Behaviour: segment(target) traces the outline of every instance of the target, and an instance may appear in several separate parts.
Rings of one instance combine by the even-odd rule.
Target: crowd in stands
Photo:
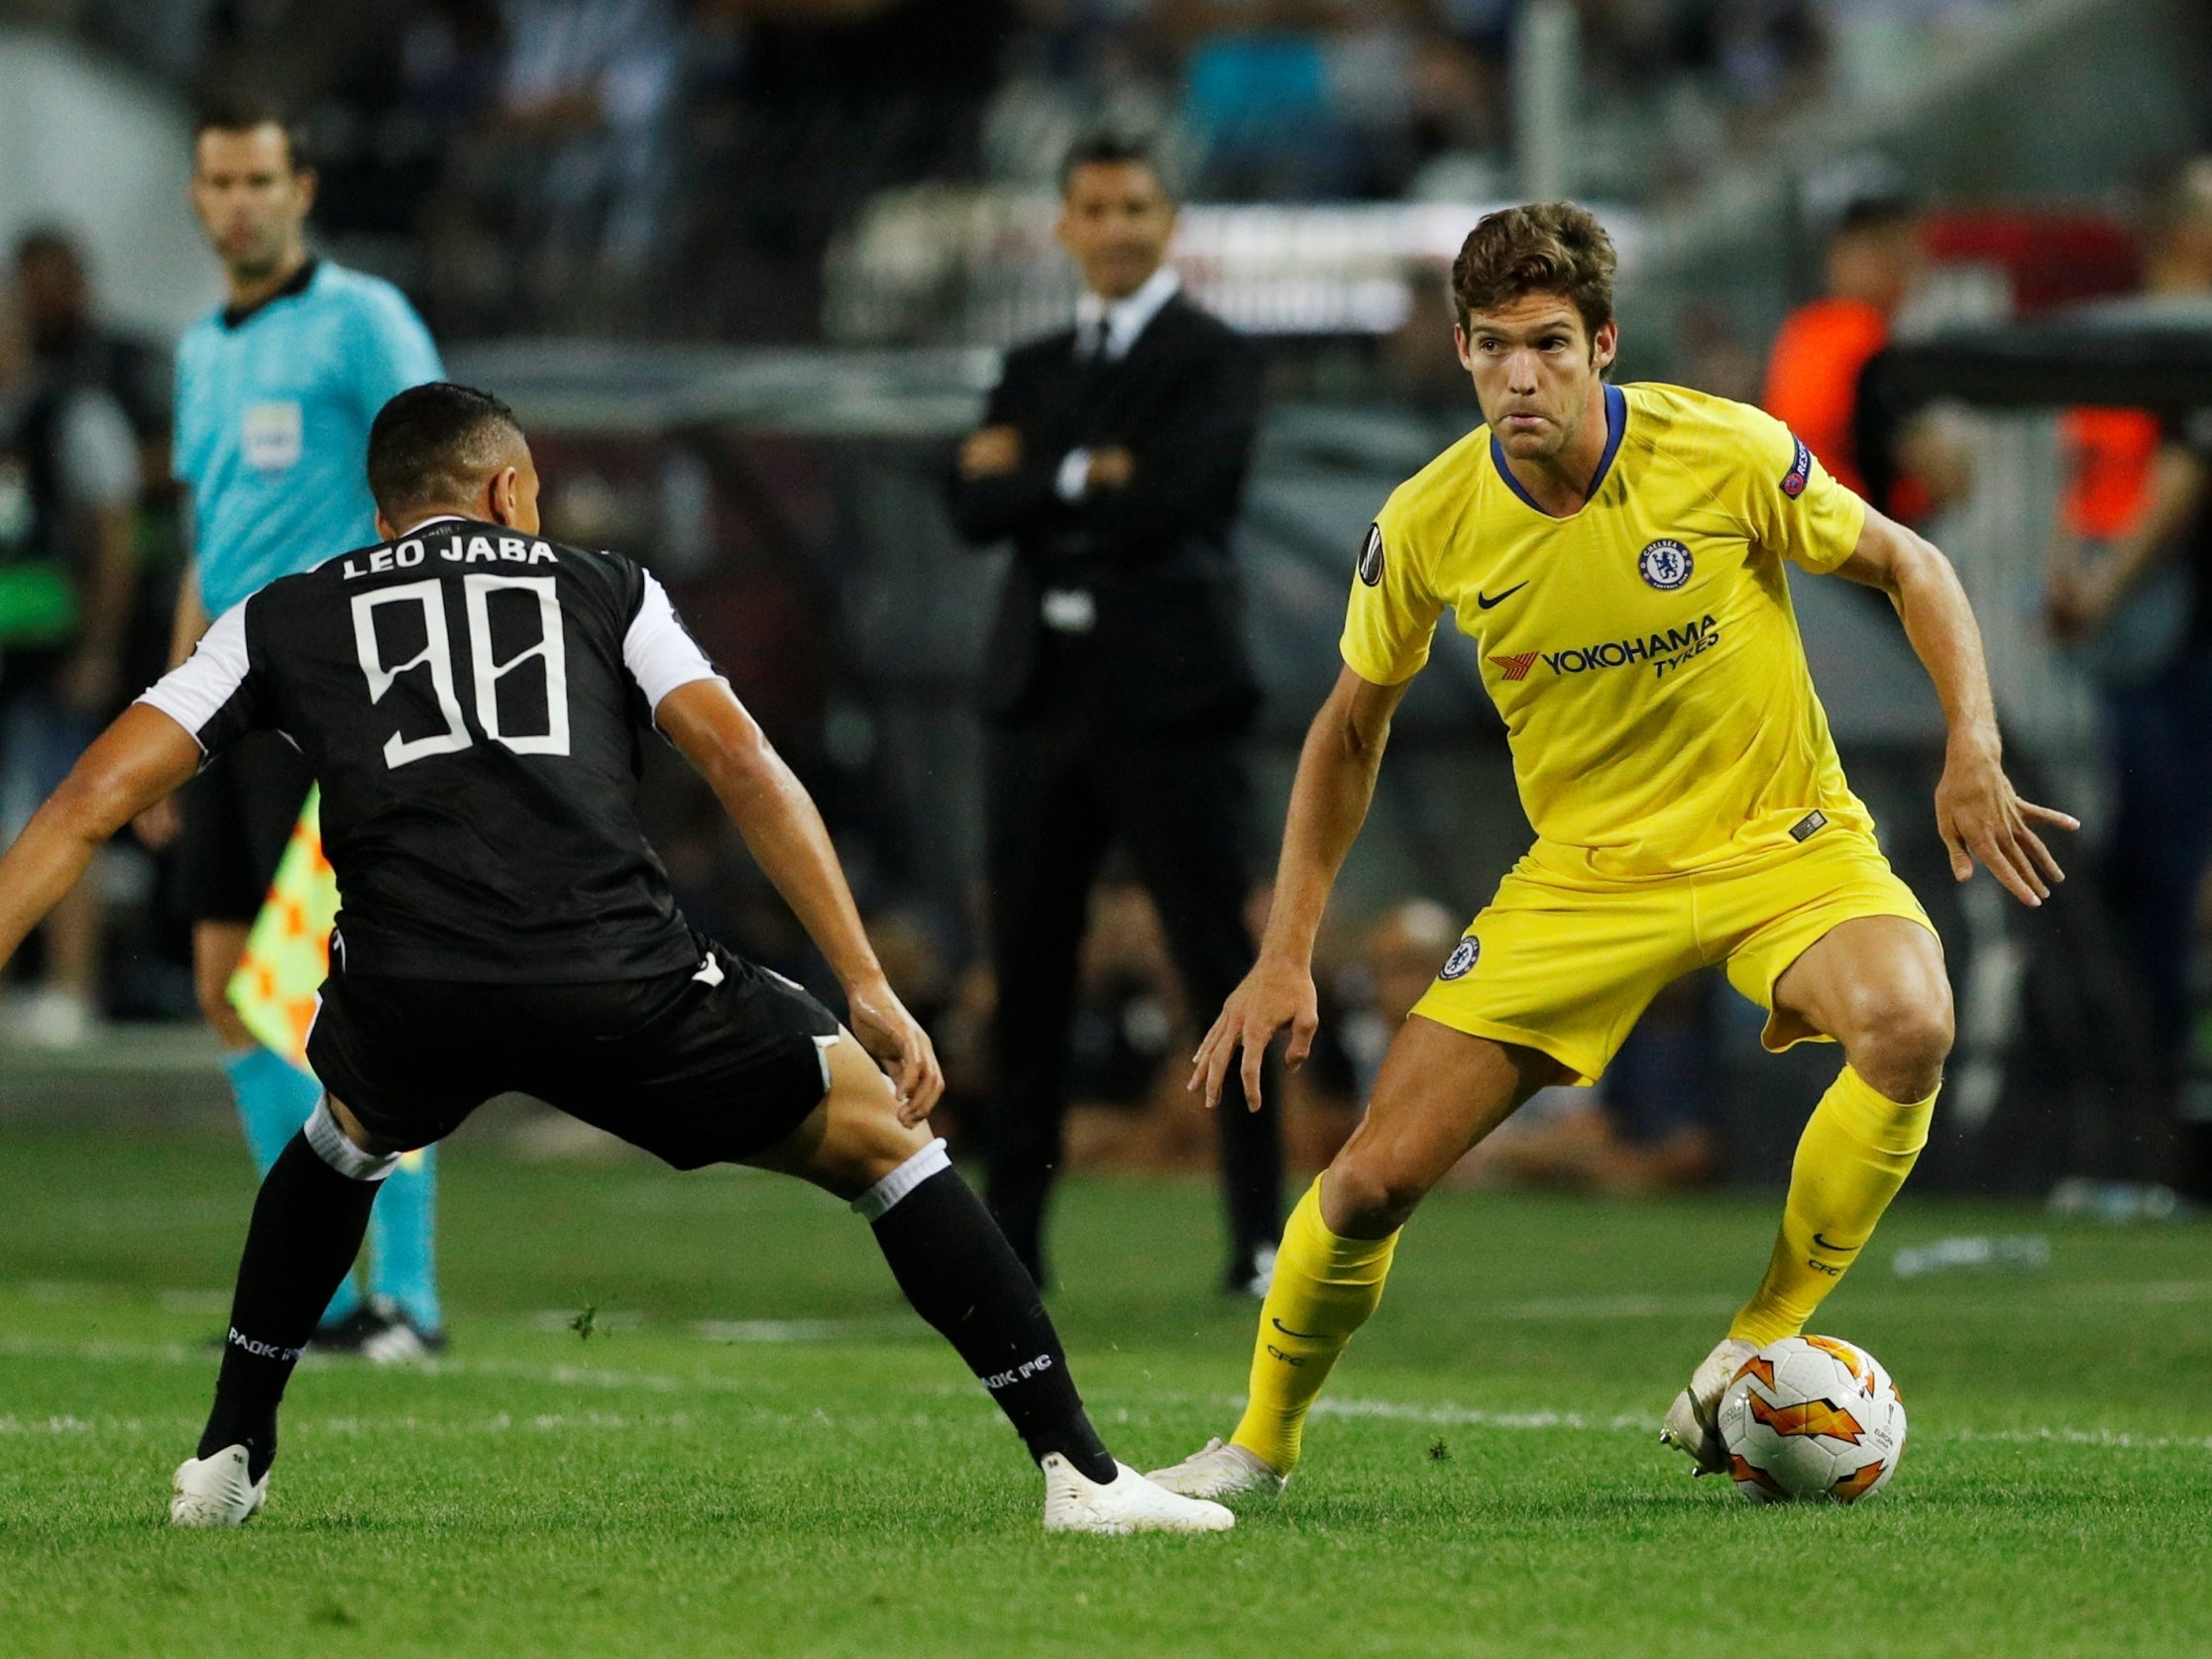
[[[335,254],[398,279],[442,338],[546,330],[754,340],[809,339],[821,328],[823,253],[872,194],[904,185],[1038,181],[1075,133],[1105,120],[1164,134],[1195,197],[1209,200],[1490,199],[1510,187],[1514,131],[1507,72],[1521,16],[1535,0],[364,0],[338,8],[303,0],[4,0],[0,17],[62,24],[188,95],[245,83],[301,113],[324,175],[318,228]],[[1965,26],[2008,8],[2003,0],[1577,0],[1582,84],[1578,191],[1631,200],[1691,187],[1877,42]]]

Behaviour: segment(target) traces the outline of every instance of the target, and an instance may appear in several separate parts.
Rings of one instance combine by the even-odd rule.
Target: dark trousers
[[[2194,1116],[2197,1078],[2185,1092],[2182,1079],[2192,1071],[2190,979],[2198,897],[2212,853],[2212,647],[2192,643],[2180,658],[2152,683],[2108,691],[2105,708],[2117,780],[2116,809],[2103,876],[2106,900],[2139,976],[2157,1043],[2157,1073],[2180,1105],[2182,1183],[2194,1197],[2212,1196],[2212,1122]]]
[[[2138,965],[2157,1038],[2165,1052],[2177,1057],[2186,1040],[2189,1011],[2189,969],[2197,896],[2212,849],[2212,648],[2193,647],[2151,684],[2108,692],[2106,708],[2117,786],[2116,810],[2105,877],[2106,896]]]
[[[1042,1219],[1060,1155],[1077,962],[1091,888],[1109,845],[1119,842],[1155,901],[1192,1015],[1207,1026],[1255,960],[1243,910],[1250,889],[1244,851],[1251,793],[1238,738],[1216,732],[1122,734],[1069,708],[989,733],[987,761],[987,850],[992,957],[999,991],[994,1033],[995,1090],[989,1128],[988,1203],[1017,1252],[1043,1284]],[[1280,1072],[1271,1070],[1261,1113],[1248,1113],[1241,1084],[1233,1074],[1217,1112],[1232,1272],[1279,1239],[1282,1161],[1279,1128]]]

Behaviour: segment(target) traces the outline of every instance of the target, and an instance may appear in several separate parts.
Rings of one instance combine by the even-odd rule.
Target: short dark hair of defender
[[[294,173],[312,170],[313,165],[302,126],[277,102],[261,94],[233,88],[216,92],[202,101],[196,110],[193,131],[194,142],[205,132],[249,133],[263,126],[274,125],[284,134],[288,161]]]
[[[1174,195],[1173,186],[1150,143],[1132,135],[1103,131],[1082,137],[1067,151],[1058,173],[1059,189],[1064,196],[1078,169],[1090,166],[1134,166],[1149,169],[1169,197]]]
[[[387,521],[398,526],[407,509],[473,499],[485,477],[499,466],[522,434],[511,407],[491,392],[451,383],[433,382],[411,387],[389,398],[373,421],[368,446],[368,483],[379,509]]]
[[[1613,318],[1613,284],[1618,259],[1608,234],[1589,210],[1570,202],[1545,202],[1494,211],[1481,219],[1465,241],[1452,269],[1452,288],[1460,327],[1467,328],[1470,316],[1531,293],[1557,294],[1575,305],[1593,342],[1599,330]]]

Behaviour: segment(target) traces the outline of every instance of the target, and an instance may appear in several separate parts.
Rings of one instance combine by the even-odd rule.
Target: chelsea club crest
[[[1457,980],[1469,972],[1477,963],[1480,953],[1480,943],[1477,938],[1470,936],[1462,939],[1450,953],[1438,976],[1445,981]]]
[[[1684,586],[1693,574],[1694,562],[1690,550],[1678,540],[1663,538],[1649,543],[1641,552],[1638,563],[1639,573],[1648,586],[1663,592],[1672,592]]]

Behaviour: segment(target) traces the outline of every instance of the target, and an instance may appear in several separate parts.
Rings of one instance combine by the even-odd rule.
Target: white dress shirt
[[[1134,292],[1119,301],[1109,301],[1086,289],[1076,301],[1076,351],[1079,359],[1101,352],[1108,363],[1122,360],[1165,303],[1180,290],[1179,276],[1164,265]],[[1091,454],[1087,447],[1068,451],[1055,475],[1055,492],[1064,501],[1079,501],[1086,493]]]

